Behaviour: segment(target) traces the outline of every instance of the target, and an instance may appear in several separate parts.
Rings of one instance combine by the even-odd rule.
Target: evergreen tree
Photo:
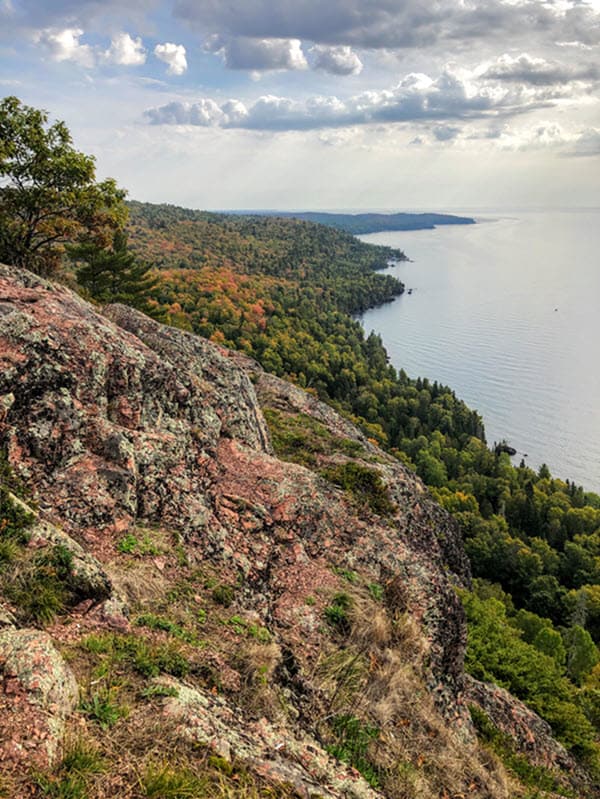
[[[136,308],[150,315],[157,315],[155,307],[148,302],[148,296],[158,281],[150,272],[151,266],[141,261],[137,261],[135,255],[127,248],[127,234],[119,229],[114,232],[111,246],[105,249],[93,240],[85,241],[78,245],[69,248],[69,254],[72,260],[78,263],[77,274],[78,283],[89,292],[90,296],[103,303],[120,302]]]

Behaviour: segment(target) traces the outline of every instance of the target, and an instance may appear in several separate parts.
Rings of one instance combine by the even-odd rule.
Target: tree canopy
[[[52,273],[60,262],[65,243],[77,241],[82,235],[93,236],[98,243],[110,243],[114,229],[123,226],[127,216],[127,209],[124,203],[125,191],[119,189],[112,178],[97,183],[95,175],[95,159],[74,149],[70,133],[63,121],[49,125],[47,112],[23,105],[18,98],[11,96],[0,101],[0,260],[46,275]]]

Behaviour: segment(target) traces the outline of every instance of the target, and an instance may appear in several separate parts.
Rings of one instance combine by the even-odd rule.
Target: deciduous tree
[[[0,260],[46,275],[52,273],[60,262],[66,243],[77,241],[82,235],[93,236],[99,242],[109,242],[114,229],[123,225],[128,212],[124,203],[125,192],[118,188],[114,180],[95,181],[95,159],[74,149],[70,133],[63,121],[49,125],[47,112],[24,105],[14,96],[0,101]]]

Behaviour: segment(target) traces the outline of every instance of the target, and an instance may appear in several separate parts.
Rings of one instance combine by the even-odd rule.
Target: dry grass
[[[241,677],[241,689],[236,698],[238,702],[251,717],[266,716],[271,721],[281,714],[282,708],[274,678],[275,671],[281,661],[282,655],[280,647],[276,643],[262,644],[253,642],[243,646],[236,655],[234,659],[234,664]]]
[[[80,719],[72,726],[63,759],[53,770],[32,776],[30,782],[8,785],[10,799],[23,799],[34,796],[55,799],[171,799],[301,799],[289,785],[271,783],[248,770],[243,764],[215,756],[207,747],[191,744],[182,739],[174,722],[161,718],[159,723],[150,708],[139,709],[108,733],[86,724]]]
[[[480,749],[467,731],[456,730],[435,705],[426,685],[428,643],[420,626],[406,610],[403,583],[394,581],[386,587],[385,604],[378,603],[359,586],[348,587],[350,628],[342,645],[335,637],[328,652],[322,654],[312,678],[319,692],[313,703],[318,735],[327,744],[340,744],[331,725],[341,718],[355,718],[367,729],[378,729],[379,735],[366,749],[369,774],[374,774],[386,799],[431,799],[435,797],[470,797],[474,799],[505,799],[518,795],[509,789],[506,774],[501,764]]]

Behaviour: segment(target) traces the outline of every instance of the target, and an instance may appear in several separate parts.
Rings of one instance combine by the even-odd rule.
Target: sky
[[[14,0],[0,0],[0,96],[13,95],[67,123],[77,148],[96,157],[98,178],[114,177],[133,199],[210,209],[323,209],[434,210],[600,206],[600,0],[250,0]]]

